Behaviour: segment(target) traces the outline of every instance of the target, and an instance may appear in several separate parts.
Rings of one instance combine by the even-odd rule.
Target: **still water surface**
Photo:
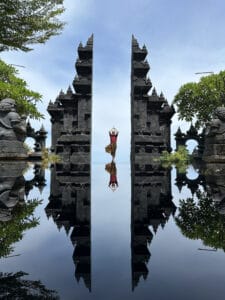
[[[57,212],[54,219],[46,210],[51,193],[50,182],[50,170],[45,171],[46,185],[41,193],[35,185],[29,194],[28,199],[38,198],[44,201],[35,208],[35,216],[39,218],[39,226],[26,230],[21,240],[13,244],[14,251],[6,258],[2,257],[0,261],[2,273],[15,273],[21,271],[27,273],[22,279],[35,281],[39,279],[46,289],[55,291],[54,297],[46,299],[74,299],[144,299],[166,300],[171,299],[225,299],[225,254],[221,247],[215,248],[211,245],[204,245],[201,239],[190,239],[184,236],[175,221],[175,217],[179,215],[179,199],[185,199],[193,195],[186,185],[180,191],[175,184],[176,176],[175,170],[172,171],[171,182],[172,201],[175,208],[173,214],[157,206],[157,213],[149,215],[153,218],[145,222],[151,234],[141,234],[139,242],[146,245],[148,252],[136,254],[132,240],[131,187],[131,172],[129,164],[117,164],[117,172],[119,185],[115,192],[108,187],[109,175],[105,170],[105,165],[101,164],[92,165],[90,208],[90,238],[89,243],[90,255],[84,259],[74,252],[79,241],[86,244],[88,233],[86,239],[77,240],[71,237],[73,230],[71,219],[74,213],[67,210],[64,214],[63,224],[57,221]],[[187,176],[191,178],[199,177],[191,167]],[[34,170],[30,169],[25,175],[26,180],[32,179]],[[82,263],[90,264],[90,268],[83,267]],[[16,299],[9,294],[5,299]],[[73,212],[78,215],[84,212]],[[82,266],[79,266],[79,258]]]

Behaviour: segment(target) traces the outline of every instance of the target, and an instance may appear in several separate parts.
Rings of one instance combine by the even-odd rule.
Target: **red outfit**
[[[117,138],[118,134],[114,135],[116,134],[110,134],[110,140],[111,144],[112,144],[117,142]]]
[[[111,176],[110,174],[110,179],[109,186],[112,184],[114,184],[118,186],[117,177],[116,175],[112,174]]]

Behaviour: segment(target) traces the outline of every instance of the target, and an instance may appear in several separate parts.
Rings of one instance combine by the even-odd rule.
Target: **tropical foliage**
[[[53,164],[59,162],[60,162],[60,157],[57,155],[53,153],[52,154],[48,148],[46,148],[42,150],[42,160],[41,167],[46,169],[47,168],[49,167],[49,164]]]
[[[17,76],[18,72],[14,67],[0,60],[0,100],[7,98],[11,98],[15,100],[17,106],[17,110],[21,115],[23,114],[32,118],[39,119],[44,117],[37,109],[36,105],[38,101],[41,101],[42,96],[37,92],[35,92],[29,89],[26,82],[22,79]]]
[[[174,99],[173,103],[177,106],[178,118],[189,122],[195,120],[196,120],[195,127],[199,128],[206,125],[208,121],[209,122],[213,115],[214,110],[219,106],[225,105],[225,71],[221,71],[220,73],[202,77],[198,83],[193,82],[187,83],[180,87],[180,88]]]
[[[178,169],[180,173],[184,173],[186,170],[190,162],[190,156],[188,151],[186,147],[184,146],[179,146],[177,151],[170,153],[167,151],[163,151],[161,156],[160,159],[162,166],[168,168],[168,167],[172,167],[172,165],[175,165]]]
[[[38,43],[45,43],[50,37],[58,34],[62,31],[64,24],[58,17],[61,15],[64,10],[63,5],[63,0],[1,0],[0,5],[0,51],[11,50],[17,50],[28,51],[32,50],[31,45]]]

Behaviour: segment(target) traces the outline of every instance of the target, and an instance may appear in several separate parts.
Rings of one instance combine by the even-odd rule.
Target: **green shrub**
[[[172,165],[175,165],[178,169],[180,173],[184,173],[186,170],[191,160],[191,158],[187,149],[185,146],[179,146],[177,151],[170,153],[167,151],[163,151],[161,156],[160,159],[161,164],[165,167],[172,167]]]
[[[51,151],[47,148],[46,148],[42,150],[42,164],[41,164],[43,168],[48,168],[49,164],[56,163],[60,161],[60,157],[57,155],[49,152]]]

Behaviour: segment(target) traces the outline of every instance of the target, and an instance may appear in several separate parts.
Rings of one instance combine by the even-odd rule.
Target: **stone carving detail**
[[[23,148],[23,143],[26,137],[26,117],[21,116],[17,113],[15,100],[7,98],[0,101],[0,150],[1,148],[0,157],[2,159],[6,158],[17,159],[23,159],[27,157],[27,156],[24,146]]]
[[[203,156],[203,160],[207,162],[225,162],[225,107],[219,107],[215,110],[213,119],[209,124],[206,129],[205,138],[205,144]]]
[[[48,111],[51,116],[52,128],[52,151],[60,156],[64,167],[71,168],[76,165],[80,165],[84,167],[88,167],[90,162],[91,132],[92,98],[92,67],[93,45],[93,35],[88,40],[86,46],[80,44],[78,48],[78,58],[75,65],[77,73],[73,82],[73,86],[75,90],[75,94],[70,86],[65,94],[62,90],[53,104],[51,101],[48,106]]]
[[[146,164],[146,161],[150,161],[152,156],[160,155],[163,150],[171,151],[170,140],[170,127],[171,119],[174,113],[174,109],[172,105],[170,107],[162,92],[159,96],[154,88],[151,95],[147,95],[152,87],[151,81],[147,76],[150,67],[146,59],[147,53],[146,47],[140,48],[136,39],[132,36],[132,48],[131,71],[131,126],[132,136],[131,141],[132,153],[135,153],[136,163],[140,164],[142,159]]]

